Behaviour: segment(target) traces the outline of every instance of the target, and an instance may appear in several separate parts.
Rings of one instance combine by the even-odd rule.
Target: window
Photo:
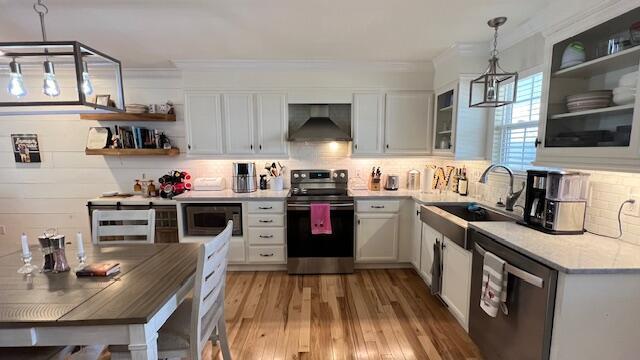
[[[492,158],[493,162],[504,164],[516,170],[524,170],[532,165],[536,154],[535,143],[538,133],[542,84],[542,73],[537,73],[531,76],[519,80],[517,90],[515,103],[495,109],[494,120],[493,149]],[[501,91],[513,92],[513,83],[502,88]]]

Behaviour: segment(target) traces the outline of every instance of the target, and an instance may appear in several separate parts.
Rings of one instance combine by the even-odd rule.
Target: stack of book
[[[144,149],[151,148],[161,148],[160,133],[157,129],[149,129],[141,127],[127,126],[115,126],[115,134],[119,135],[121,147],[126,148]]]

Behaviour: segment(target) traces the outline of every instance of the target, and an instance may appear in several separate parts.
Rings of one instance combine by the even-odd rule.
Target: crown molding
[[[509,48],[526,39],[538,33],[542,34],[545,38],[554,33],[562,29],[572,25],[614,6],[621,6],[624,2],[630,10],[638,6],[637,1],[631,0],[592,0],[591,4],[587,4],[579,11],[567,16],[555,6],[562,6],[560,2],[553,2],[541,11],[537,13],[513,30],[507,33],[503,32],[499,34],[499,44],[498,49],[502,51]]]
[[[235,69],[236,70],[262,70],[275,71],[290,70],[323,71],[335,70],[358,71],[395,72],[433,72],[433,65],[431,61],[413,62],[369,61],[316,60],[174,60],[173,62],[177,69],[182,70],[201,70],[210,71]]]
[[[432,59],[433,64],[436,69],[442,65],[451,61],[458,57],[489,57],[490,46],[484,42],[457,42]]]

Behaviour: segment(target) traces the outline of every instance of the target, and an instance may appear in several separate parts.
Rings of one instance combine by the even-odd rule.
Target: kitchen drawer
[[[256,263],[285,263],[285,246],[249,246],[249,262]]]
[[[284,215],[272,214],[274,215],[268,214],[259,214],[255,215],[248,215],[248,226],[253,227],[284,227]]]
[[[284,227],[277,228],[261,227],[249,227],[248,232],[249,245],[279,244],[284,244],[285,242]]]
[[[394,213],[399,211],[400,205],[400,201],[396,200],[362,200],[356,202],[356,211],[360,213]]]
[[[284,201],[248,201],[248,213],[284,213]]]

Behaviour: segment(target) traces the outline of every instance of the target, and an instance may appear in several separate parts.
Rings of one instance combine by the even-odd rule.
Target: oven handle
[[[329,204],[331,208],[332,207],[352,207],[355,205],[352,203],[337,203],[335,204]],[[310,208],[310,204],[287,204],[287,207],[292,208]]]
[[[544,284],[544,280],[541,278],[514,266],[508,263],[505,263],[505,270],[515,276],[530,284],[539,288],[543,288]],[[475,250],[483,257],[487,251],[477,244],[473,244],[475,245]]]

